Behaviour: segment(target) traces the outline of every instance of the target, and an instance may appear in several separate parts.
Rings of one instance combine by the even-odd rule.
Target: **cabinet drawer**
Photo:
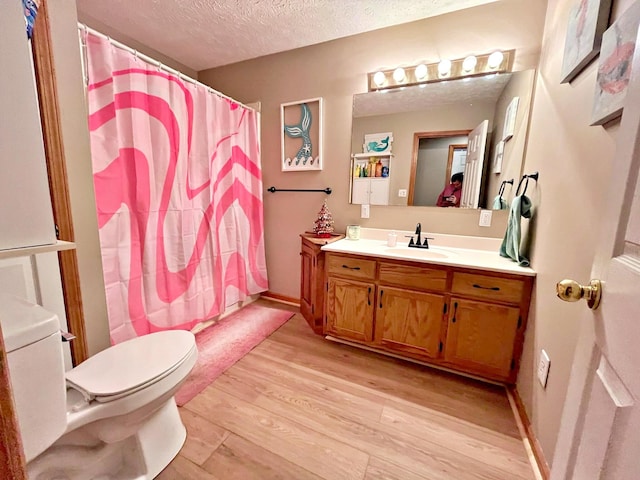
[[[380,263],[379,279],[380,283],[417,289],[443,291],[446,289],[447,277],[447,271],[425,267],[414,266],[383,262]]]
[[[350,278],[371,280],[375,279],[376,267],[376,261],[327,253],[326,260],[326,269],[329,275],[337,275]]]
[[[520,303],[523,295],[524,287],[524,281],[477,274],[461,273],[454,273],[453,278],[452,293],[475,297],[480,299],[493,300],[515,303]]]

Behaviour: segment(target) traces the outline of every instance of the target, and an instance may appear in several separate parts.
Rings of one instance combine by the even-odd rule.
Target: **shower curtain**
[[[115,344],[133,337],[168,329],[190,329],[197,323],[218,315],[228,306],[267,289],[267,279],[264,248],[262,187],[256,112],[200,86],[196,85],[144,61],[135,54],[115,46],[107,39],[84,31],[87,57],[89,123],[94,183],[111,340]]]

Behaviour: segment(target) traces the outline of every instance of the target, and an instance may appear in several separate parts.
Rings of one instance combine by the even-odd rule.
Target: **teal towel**
[[[532,213],[531,208],[531,202],[529,198],[524,195],[520,195],[513,199],[509,215],[507,227],[503,241],[500,248],[500,255],[511,259],[519,263],[520,266],[529,266],[529,260],[523,256],[520,250],[521,236],[521,217],[529,219]]]
[[[508,207],[506,202],[502,196],[498,195],[499,196],[496,196],[493,202],[492,209],[495,210],[506,210]]]

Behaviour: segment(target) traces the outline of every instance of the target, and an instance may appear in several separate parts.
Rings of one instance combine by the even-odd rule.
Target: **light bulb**
[[[386,79],[385,74],[381,71],[379,71],[374,74],[373,80],[376,85],[376,86],[380,87],[380,86],[384,85]]]
[[[488,59],[488,67],[491,69],[495,69],[499,67],[505,57],[501,51],[496,51],[491,54],[490,55]]]
[[[394,70],[393,75],[394,80],[398,83],[404,82],[405,78],[405,72],[403,68],[399,67]]]
[[[463,62],[462,67],[465,72],[469,72],[473,71],[477,63],[477,59],[475,56],[471,55],[466,57]]]
[[[440,76],[447,76],[450,72],[452,63],[451,60],[446,59],[439,61],[438,68],[438,72]]]
[[[419,64],[415,69],[414,73],[417,80],[424,80],[427,76],[428,71],[427,70],[427,66],[424,64]]]

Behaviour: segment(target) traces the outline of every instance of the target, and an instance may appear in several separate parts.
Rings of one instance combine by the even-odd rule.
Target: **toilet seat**
[[[153,333],[132,339],[111,347],[91,357],[81,364],[66,373],[67,385],[81,393],[85,399],[104,403],[113,401],[141,390],[171,374],[191,355],[196,348],[194,336],[191,332],[178,330]]]

